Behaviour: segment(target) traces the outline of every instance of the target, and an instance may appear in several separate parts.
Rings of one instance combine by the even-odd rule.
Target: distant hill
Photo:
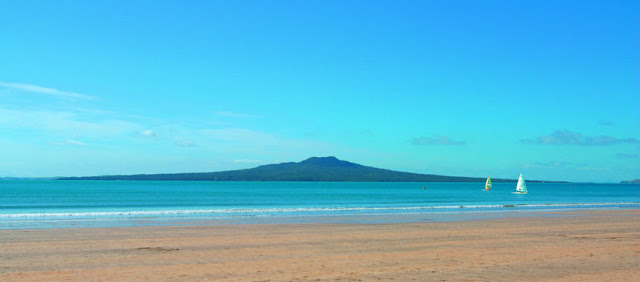
[[[622,184],[640,184],[640,179],[635,179],[633,180],[621,181]]]
[[[54,180],[57,178],[55,177],[0,177],[0,181],[23,181],[42,180]]]
[[[57,178],[61,180],[150,180],[181,181],[309,181],[348,182],[484,182],[486,178],[444,176],[438,175],[401,172],[365,166],[338,159],[334,157],[313,157],[303,161],[265,165],[254,168],[248,169],[214,172],[196,173],[148,174],[79,177],[69,177]],[[507,179],[492,179],[493,182],[514,182],[517,180]]]

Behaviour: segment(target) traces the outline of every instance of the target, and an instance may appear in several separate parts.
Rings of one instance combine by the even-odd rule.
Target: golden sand
[[[455,222],[376,224],[307,224],[100,228],[67,229],[0,230],[0,280],[5,281],[293,281],[621,281],[640,281],[640,210],[566,212],[551,216],[508,218]]]

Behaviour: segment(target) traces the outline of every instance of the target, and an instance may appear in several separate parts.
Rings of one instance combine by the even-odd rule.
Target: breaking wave
[[[22,213],[12,213],[0,214],[0,218],[73,218],[126,217],[181,216],[188,216],[209,215],[214,216],[237,215],[259,215],[286,216],[292,214],[298,214],[311,215],[315,214],[324,215],[333,213],[338,214],[377,212],[383,213],[387,212],[392,213],[416,212],[440,211],[465,209],[474,210],[488,210],[522,208],[594,208],[603,207],[620,208],[640,205],[640,202],[613,202],[609,203],[571,203],[515,204],[471,205],[420,206],[400,207],[309,207],[287,208],[239,208],[217,209],[188,209],[154,210],[110,211],[70,212],[44,212]]]

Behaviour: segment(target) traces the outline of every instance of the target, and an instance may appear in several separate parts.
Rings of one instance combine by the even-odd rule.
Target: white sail
[[[528,192],[525,181],[524,180],[522,176],[522,174],[520,174],[517,185],[516,190],[517,193],[528,193]]]

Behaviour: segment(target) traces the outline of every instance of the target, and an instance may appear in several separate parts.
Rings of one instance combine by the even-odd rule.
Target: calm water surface
[[[40,180],[36,181],[0,181],[0,229],[94,227],[121,226],[266,223],[344,222],[369,223],[440,220],[453,220],[466,217],[507,216],[511,214],[584,209],[603,209],[640,208],[640,185],[563,183],[527,183],[529,194],[523,195],[511,194],[515,189],[515,183],[494,183],[491,191],[482,191],[484,183],[368,183],[318,182],[235,182],[67,181]]]

